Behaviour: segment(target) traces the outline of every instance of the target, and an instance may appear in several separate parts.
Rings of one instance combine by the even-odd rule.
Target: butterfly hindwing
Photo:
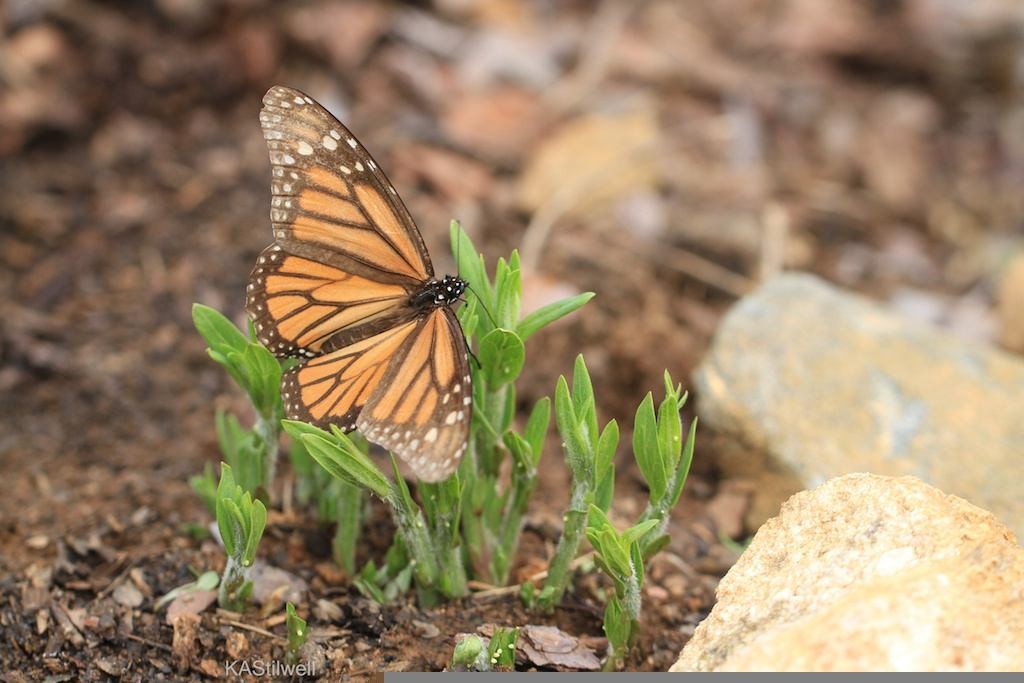
[[[408,464],[419,479],[429,482],[444,480],[455,470],[468,441],[472,404],[470,373],[464,341],[457,319],[449,307],[435,309],[420,321],[415,332],[406,341],[357,419],[356,425],[366,438],[392,451]]]
[[[407,304],[409,295],[407,289],[401,285],[378,282],[353,273],[284,251],[279,245],[273,244],[261,253],[248,285],[246,308],[256,327],[257,337],[261,343],[278,356],[311,357],[359,340],[380,330],[410,319],[416,314]]]
[[[275,85],[264,97],[260,120],[269,150],[272,167],[272,204],[271,215],[276,241],[289,252],[360,273],[372,279],[414,285],[432,278],[433,269],[423,240],[406,208],[383,172],[350,131],[310,97],[290,88]]]
[[[409,338],[421,326],[415,321],[409,321],[333,352],[312,359],[286,372],[282,380],[282,397],[286,415],[291,419],[297,419],[326,428],[331,424],[335,424],[347,432],[355,428],[356,418],[369,398],[380,387],[392,360]]]

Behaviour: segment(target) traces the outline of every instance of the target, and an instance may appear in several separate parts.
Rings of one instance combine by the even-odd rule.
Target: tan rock
[[[719,585],[717,605],[686,646],[672,671],[841,671],[948,670],[963,671],[1024,670],[1024,552],[1011,532],[987,512],[911,477],[894,478],[852,473],[790,498],[778,516],[766,523]]]
[[[1000,343],[1009,350],[1024,354],[1024,252],[1011,259],[1000,281],[998,307],[1000,330]]]
[[[912,475],[992,511],[1019,534],[1024,534],[1024,457],[1024,361],[1002,351],[971,344],[936,329],[908,321],[864,299],[841,292],[813,276],[790,274],[774,279],[736,305],[724,319],[710,351],[694,377],[699,399],[698,411],[705,425],[719,433],[718,461],[726,477],[759,481],[747,524],[756,528],[790,494],[848,472],[864,471],[895,476]]]

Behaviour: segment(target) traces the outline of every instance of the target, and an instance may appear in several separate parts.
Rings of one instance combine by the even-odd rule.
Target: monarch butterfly
[[[464,336],[452,307],[468,286],[460,277],[447,275],[437,281],[424,241],[404,204],[380,168],[351,132],[309,96],[290,88],[275,85],[264,96],[260,119],[272,166],[272,220],[275,242],[261,252],[248,284],[246,308],[261,343],[278,357],[299,357],[303,362],[283,374],[282,395],[286,416],[321,426],[336,425],[346,432],[358,428],[366,438],[398,454],[421,480],[441,481],[455,470],[467,444],[472,404],[471,381]]]

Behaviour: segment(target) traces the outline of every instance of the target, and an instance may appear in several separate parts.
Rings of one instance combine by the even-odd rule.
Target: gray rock
[[[930,327],[910,322],[867,300],[843,292],[812,276],[790,274],[774,279],[737,304],[724,320],[707,357],[695,374],[699,415],[721,437],[716,452],[726,476],[756,479],[758,493],[746,522],[754,528],[773,514],[790,494],[848,472],[866,471],[894,476],[912,475],[991,511],[1021,535],[1024,529],[1024,361],[996,349],[974,345]]]
[[[718,585],[716,606],[695,632],[671,671],[1024,671],[1024,552],[1010,531],[991,514],[910,477],[893,478],[853,473],[833,480],[814,490],[800,493],[785,503],[779,516],[763,525],[746,551]]]

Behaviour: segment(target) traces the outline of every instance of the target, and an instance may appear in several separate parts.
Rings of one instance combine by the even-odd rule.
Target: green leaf
[[[641,538],[649,531],[658,525],[662,521],[658,519],[650,519],[636,524],[625,531],[622,535],[626,543],[632,543]]]
[[[646,543],[642,549],[644,558],[649,559],[668,546],[671,541],[671,537],[667,534],[663,534],[656,537],[652,540]]]
[[[516,413],[516,402],[515,385],[510,383],[500,389],[500,393],[504,395],[502,403],[501,422],[499,432],[502,433],[511,429]]]
[[[312,457],[330,474],[349,483],[368,489],[383,499],[389,495],[391,488],[388,478],[365,456],[349,443],[347,448],[336,441],[329,440],[314,434],[307,434],[300,437]]]
[[[659,407],[658,418],[658,433],[659,451],[666,473],[670,470],[674,470],[679,460],[683,444],[681,438],[681,423],[678,402],[675,396],[670,395],[665,398]]]
[[[526,340],[539,330],[557,320],[579,309],[595,296],[593,292],[586,292],[576,296],[546,305],[532,312],[520,321],[516,329],[521,339]]]
[[[231,544],[232,550],[228,550],[228,554],[232,556],[241,564],[247,541],[246,527],[247,523],[247,517],[243,515],[237,501],[231,498],[225,498],[221,500],[225,514],[225,525],[231,538]],[[223,532],[224,527],[218,524]],[[225,549],[229,544],[225,542]]]
[[[603,627],[612,649],[617,650],[624,650],[629,636],[630,628],[629,621],[626,617],[618,598],[613,596],[608,601],[605,610]]]
[[[536,474],[535,463],[530,444],[516,433],[510,431],[503,434],[503,441],[513,457],[514,467],[520,472],[524,473],[526,477],[531,477]]]
[[[665,464],[661,458],[658,443],[658,428],[654,412],[652,395],[648,393],[638,408],[635,418],[633,438],[633,446],[634,456],[641,471],[649,487],[651,500],[661,500],[665,494],[667,483],[667,475]]]
[[[267,517],[267,511],[262,501],[257,499],[251,503],[250,509],[248,510],[249,524],[247,530],[247,541],[243,558],[243,562],[244,566],[251,566],[255,558],[256,551],[266,525]]]
[[[620,436],[617,421],[613,419],[606,425],[599,438],[597,443],[596,454],[597,452],[596,463],[598,477],[603,476],[609,469],[614,467],[614,458],[617,448]]]
[[[588,533],[592,530],[595,534],[606,528],[614,530],[614,526],[603,509],[591,503],[588,510]]]
[[[227,506],[229,499],[225,498],[218,498],[216,504],[216,519],[221,539],[227,555],[233,557],[237,557],[235,541],[235,531],[230,511]]]
[[[294,606],[291,602],[286,602],[286,609],[287,616],[286,621],[288,636],[288,658],[290,663],[294,664],[299,661],[299,653],[308,638],[309,632],[307,626],[307,622],[298,616]]]
[[[579,354],[576,358],[574,366],[572,394],[576,416],[585,427],[588,445],[596,445],[598,434],[596,408],[596,401],[591,380],[583,355]]]
[[[479,666],[478,661],[484,650],[484,645],[482,640],[479,636],[471,634],[467,636],[457,643],[454,649],[451,663],[453,669],[458,666],[473,670],[474,669],[479,670]]]
[[[644,579],[644,567],[643,556],[638,542],[634,541],[629,544],[629,553],[633,575],[635,576],[635,581],[638,588],[642,587]],[[636,619],[639,619],[640,613],[631,616]]]
[[[597,532],[599,550],[602,557],[612,570],[621,577],[627,577],[631,575],[630,560],[627,547],[617,532],[612,527],[605,527]]]
[[[534,406],[523,432],[523,436],[528,443],[533,456],[534,464],[538,462],[543,449],[545,439],[550,422],[551,406],[551,400],[547,397],[543,397]]]
[[[695,440],[697,424],[696,416],[692,421],[689,429],[687,439],[682,454],[678,463],[673,481],[673,487],[671,497],[671,506],[674,507],[677,503],[682,492],[692,462],[695,444]]]
[[[519,628],[502,628],[498,627],[493,634],[488,645],[488,655],[489,663],[492,669],[510,671],[514,669],[515,659],[515,647],[519,632]]]
[[[560,434],[565,444],[567,459],[575,477],[581,480],[587,481],[587,473],[592,469],[593,465],[587,461],[589,451],[587,442],[583,434],[583,428],[577,419],[574,407],[565,378],[561,376],[556,384],[555,401],[555,409],[556,423]]]
[[[192,308],[192,315],[194,324],[197,330],[211,349],[225,355],[230,350],[241,351],[250,343],[232,322],[215,309],[201,304],[195,303]]]
[[[497,309],[495,315],[500,326],[514,331],[519,320],[521,294],[522,290],[518,265],[518,254],[513,251],[512,258],[507,264],[503,259],[499,259],[496,271],[495,285]]]
[[[481,339],[479,347],[479,357],[488,387],[493,389],[509,383],[516,379],[521,371],[525,360],[525,349],[522,341],[515,332],[499,328],[491,331]]]
[[[478,298],[484,306],[493,311],[495,307],[495,298],[493,290],[485,269],[483,260],[472,241],[462,228],[458,221],[452,221],[450,225],[450,237],[453,255],[455,256],[459,275],[470,283],[471,293]]]

